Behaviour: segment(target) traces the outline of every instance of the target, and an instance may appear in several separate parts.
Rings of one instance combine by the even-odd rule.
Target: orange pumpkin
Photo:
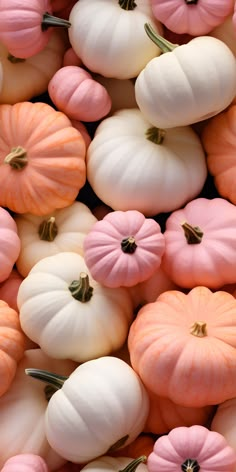
[[[187,294],[177,290],[169,291],[162,293],[155,302],[145,305],[138,313],[130,328],[128,342],[131,364],[140,377],[147,389],[158,395],[167,397],[177,404],[192,407],[198,407],[217,404],[236,396],[236,301],[232,294],[221,291],[213,292],[207,288],[198,286],[194,288]]]
[[[85,157],[85,143],[80,132],[73,127],[69,119],[62,113],[55,110],[47,104],[41,103],[20,102],[13,105],[0,105],[0,205],[18,213],[31,213],[37,215],[47,214],[56,209],[66,207],[73,202],[86,180]]]

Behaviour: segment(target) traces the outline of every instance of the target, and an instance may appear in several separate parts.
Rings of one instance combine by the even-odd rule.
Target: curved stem
[[[178,44],[174,44],[169,41],[158,34],[151,25],[152,24],[146,23],[145,22],[144,27],[146,32],[149,37],[160,49],[163,53],[170,52],[174,50],[175,48],[179,46]]]
[[[67,20],[53,16],[47,12],[43,15],[41,26],[42,31],[44,32],[45,31],[50,27],[62,27],[69,28],[71,25],[71,23]]]
[[[119,0],[119,4],[121,8],[128,11],[129,10],[134,10],[136,8],[137,4],[136,5],[135,0]]]
[[[117,441],[110,447],[106,453],[106,455],[108,455],[113,452],[117,450],[117,449],[121,447],[125,444],[129,437],[128,433],[127,435],[124,436]]]
[[[73,297],[77,300],[82,302],[86,302],[90,300],[92,296],[93,292],[93,288],[89,284],[89,279],[88,275],[84,272],[82,272],[81,271],[79,280],[75,280],[70,284],[69,289]]]
[[[67,376],[64,376],[52,373],[44,370],[31,368],[26,368],[25,371],[26,375],[30,376],[36,379],[46,383],[56,388],[56,389],[60,389],[68,378]]]
[[[197,244],[201,243],[204,234],[202,231],[198,226],[193,226],[187,223],[188,222],[183,222],[181,225],[184,231],[184,234],[188,244]]]
[[[50,385],[46,385],[44,389],[45,397],[47,401],[49,401],[53,395],[53,394],[59,389],[54,386]]]
[[[55,217],[51,217],[47,220],[43,220],[40,225],[38,231],[39,237],[41,240],[53,242],[58,233],[58,228],[55,221]]]
[[[137,245],[133,236],[128,236],[130,237],[124,238],[121,242],[121,248],[123,252],[129,254],[133,254],[135,251],[137,247]]]
[[[26,150],[23,147],[19,146],[11,149],[11,152],[4,158],[4,162],[5,164],[9,164],[13,169],[18,170],[22,170],[28,163],[27,154]]]
[[[135,471],[139,465],[139,464],[144,463],[147,461],[147,457],[144,455],[137,458],[132,461],[123,469],[119,470],[119,472],[135,472]]]
[[[200,470],[200,466],[196,459],[187,459],[181,466],[181,470],[184,472],[199,472]]]
[[[148,128],[145,134],[147,139],[156,144],[161,144],[163,143],[166,132],[165,130],[159,128],[153,127],[149,127],[151,128]]]
[[[202,321],[196,321],[190,328],[190,334],[191,334],[198,337],[203,337],[207,336],[207,326],[206,322]]]

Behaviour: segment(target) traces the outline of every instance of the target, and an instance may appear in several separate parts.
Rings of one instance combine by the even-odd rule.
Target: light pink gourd
[[[48,466],[42,457],[38,455],[34,454],[21,454],[13,456],[6,461],[3,467],[0,472],[49,472]]]
[[[23,278],[20,274],[16,269],[13,269],[10,274],[8,278],[0,284],[0,300],[2,300],[6,302],[12,308],[17,311],[18,311],[17,300],[17,296],[19,287],[23,279]]]
[[[227,16],[233,12],[234,0],[174,0],[170,1],[162,0],[151,0],[152,11],[157,20],[158,20],[166,26],[172,31],[180,34],[187,33],[193,36],[205,35],[211,31],[214,28],[224,22]]]
[[[106,116],[109,112],[111,108],[111,100],[109,95],[105,88],[102,85],[92,78],[91,74],[80,67],[74,66],[66,66],[58,70],[49,82],[48,89],[49,96],[58,109],[66,114],[71,119],[88,122],[96,121]]]
[[[84,239],[84,258],[93,278],[102,284],[108,287],[118,287],[122,286],[129,287],[149,278],[160,265],[164,249],[164,238],[159,225],[154,219],[148,219],[140,212],[136,210],[120,211],[109,212],[102,220],[96,222]]]
[[[17,227],[15,222],[13,218],[7,210],[0,206],[0,282],[4,281],[8,278],[19,255],[21,246],[21,242],[17,231]]]
[[[233,472],[236,461],[236,454],[233,449],[228,444],[225,438],[217,432],[211,431],[204,427],[199,425],[194,425],[190,427],[180,427],[172,429],[169,434],[159,437],[154,444],[153,452],[148,457],[147,462],[148,472],[199,472]]]

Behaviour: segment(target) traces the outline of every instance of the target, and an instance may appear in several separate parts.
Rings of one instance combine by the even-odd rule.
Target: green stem
[[[148,128],[145,134],[147,139],[155,144],[162,144],[166,133],[166,131],[162,129],[154,127],[149,127],[151,128]]]
[[[41,28],[43,32],[45,31],[50,27],[62,27],[69,28],[71,25],[71,23],[67,20],[60,18],[54,16],[49,14],[47,11],[43,16],[41,26]]]
[[[51,217],[47,220],[43,220],[40,225],[39,228],[38,232],[40,240],[48,241],[50,242],[54,241],[54,240],[58,233],[58,228],[55,221],[55,217]]]
[[[134,0],[119,0],[119,4],[121,8],[128,11],[129,10],[133,10],[135,9],[137,5]]]
[[[9,53],[8,54],[7,59],[13,64],[20,63],[25,61],[26,60],[22,58],[18,58]]]
[[[123,469],[119,470],[119,472],[135,472],[135,471],[139,465],[139,464],[144,463],[147,461],[147,456],[143,455],[135,459],[131,462]]]
[[[197,244],[201,243],[204,234],[202,231],[198,226],[193,226],[186,222],[183,222],[181,225],[184,231],[184,234],[188,244]]]
[[[145,23],[144,26],[146,32],[149,37],[160,49],[163,53],[170,52],[174,50],[175,48],[179,46],[178,44],[174,44],[169,41],[158,34],[156,32],[152,26],[148,23]]]
[[[22,170],[27,164],[28,163],[27,154],[26,150],[22,147],[21,146],[17,146],[17,147],[12,148],[10,153],[4,158],[4,162],[5,164],[9,164],[13,169],[18,170]]]
[[[121,248],[124,253],[133,254],[135,251],[137,247],[137,245],[133,236],[128,236],[130,237],[124,238],[121,242]]]
[[[45,397],[47,401],[49,401],[53,395],[53,394],[59,389],[54,386],[50,385],[46,385],[44,389]]]
[[[56,389],[60,389],[68,378],[67,376],[64,376],[52,373],[44,370],[31,368],[26,368],[25,371],[26,375],[30,376],[36,379],[46,383],[56,388]]]
[[[86,302],[90,300],[92,296],[93,292],[93,288],[89,284],[89,279],[88,275],[84,272],[82,272],[81,271],[79,280],[75,280],[70,284],[69,289],[73,297],[77,300],[81,302]]]

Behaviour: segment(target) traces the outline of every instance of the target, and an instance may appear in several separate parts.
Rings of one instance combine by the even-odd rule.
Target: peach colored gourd
[[[21,242],[18,233],[16,224],[13,218],[9,212],[5,208],[0,207],[0,282],[5,281],[9,276],[18,257],[20,253],[21,246]]]
[[[57,18],[52,16],[52,10],[50,0],[25,0],[21,3],[17,0],[9,0],[6,2],[1,2],[0,7],[1,24],[0,27],[0,39],[7,48],[10,53],[17,58],[28,58],[42,51],[48,42],[53,30],[50,26],[56,26],[69,27],[70,23],[65,20]]]
[[[83,245],[84,255],[85,261],[94,279],[105,286],[110,287],[118,287],[122,286],[129,287],[149,278],[158,267],[160,266],[165,247],[164,242],[164,238],[159,225],[155,220],[146,218],[141,212],[134,210],[127,211],[116,211],[110,212],[101,220],[96,222],[85,237]]]
[[[63,111],[69,118],[81,121],[90,122],[96,121],[104,117],[109,113],[111,106],[111,100],[105,88],[95,80],[94,80],[89,72],[85,71],[82,67],[72,66],[66,66],[58,70],[49,82],[48,89],[49,95],[52,101],[56,106],[58,110]]]
[[[236,220],[236,206],[222,198],[215,198],[211,199],[203,198],[198,198],[191,201],[182,209],[174,211],[166,220],[166,228],[164,232],[165,244],[165,252],[162,259],[162,267],[170,278],[179,286],[186,288],[192,288],[198,285],[203,285],[216,290],[226,284],[231,284],[236,282],[236,259],[235,242]]]
[[[147,389],[158,395],[168,397],[174,402],[183,406],[198,407],[209,405],[215,405],[236,395],[236,379],[233,373],[236,367],[236,300],[231,294],[221,291],[213,292],[206,287],[194,287],[188,294],[176,290],[164,292],[157,298],[156,302],[144,305],[138,313],[129,330],[128,342],[131,364],[140,377]]]
[[[2,300],[6,302],[12,308],[17,311],[18,311],[17,302],[17,296],[19,287],[23,279],[23,278],[18,271],[14,268],[13,268],[8,278],[0,284],[0,300]]]
[[[4,206],[17,213],[31,213],[37,215],[45,215],[56,209],[66,207],[74,201],[86,179],[85,158],[85,144],[81,135],[71,124],[68,118],[62,113],[55,110],[47,104],[38,102],[36,103],[23,102],[13,105],[0,105],[0,205]]]
[[[42,457],[38,455],[34,454],[18,454],[20,455],[13,456],[6,461],[1,471],[2,472],[49,472],[49,470],[46,463]]]

